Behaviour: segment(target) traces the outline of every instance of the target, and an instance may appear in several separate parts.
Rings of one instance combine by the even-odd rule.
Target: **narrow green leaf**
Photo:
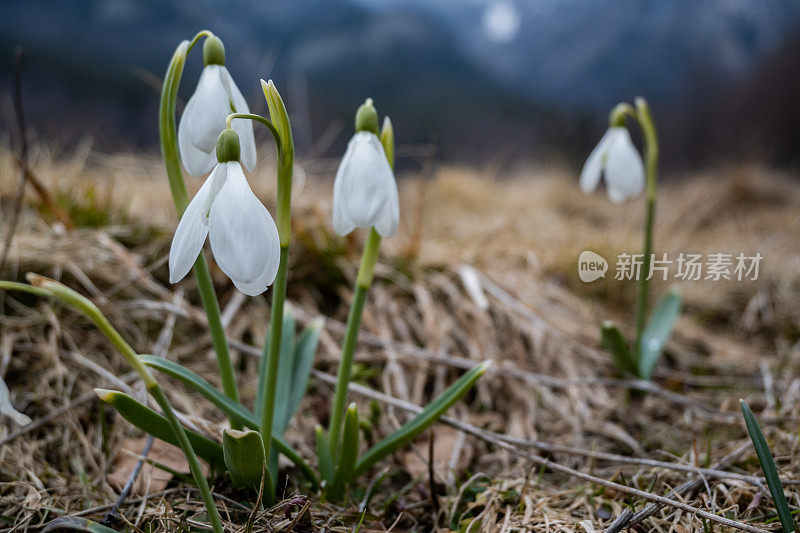
[[[295,415],[307,390],[314,358],[318,347],[320,335],[323,323],[322,319],[315,319],[304,329],[299,338],[295,349],[294,364],[291,382],[291,388],[286,411],[286,428]]]
[[[643,379],[650,379],[655,366],[660,358],[678,317],[680,313],[681,303],[681,296],[678,288],[672,288],[661,298],[652,313],[642,334],[639,349],[638,375]]]
[[[315,428],[315,439],[317,450],[320,474],[322,479],[330,483],[333,479],[333,461],[330,452],[329,442],[322,426],[318,424]]]
[[[154,355],[143,355],[139,357],[145,365],[160,371],[177,379],[200,394],[224,412],[244,425],[253,429],[260,430],[260,424],[255,414],[250,411],[240,404],[233,401],[197,374],[179,364]],[[308,463],[280,436],[273,433],[272,444],[294,464],[302,470],[315,489],[319,482],[315,473]]]
[[[235,486],[247,487],[258,493],[264,481],[264,499],[268,504],[274,501],[274,494],[273,483],[269,472],[266,468],[266,461],[264,447],[260,433],[254,430],[240,431],[226,428],[223,432],[223,447],[225,463],[230,473]]]
[[[610,321],[604,321],[601,327],[601,346],[610,354],[617,369],[623,372],[638,376],[639,372],[637,364],[634,360],[630,348],[616,325]]]
[[[411,441],[439,418],[474,385],[490,366],[490,361],[485,361],[466,372],[453,384],[429,404],[424,410],[411,420],[393,433],[382,440],[369,450],[357,461],[352,478],[356,478],[367,470],[373,465],[398,449]]]
[[[92,533],[118,533],[113,529],[88,519],[80,517],[68,517],[60,517],[50,522],[42,529],[42,533],[46,533],[66,531],[78,531]]]
[[[335,476],[328,494],[329,498],[333,501],[341,500],[344,497],[346,489],[351,480],[353,471],[358,454],[359,438],[359,424],[357,406],[355,403],[351,403],[348,407],[345,417],[343,434],[343,438],[339,461]]]
[[[168,421],[165,417],[141,403],[127,394],[117,391],[102,389],[94,389],[101,400],[113,407],[121,416],[138,428],[165,442],[178,446],[178,441]],[[192,447],[198,455],[215,468],[221,468],[225,465],[222,447],[214,441],[187,428],[186,432]]]
[[[155,355],[139,355],[140,360],[147,366],[157,370],[179,380],[193,390],[197,392],[232,418],[243,425],[258,430],[259,424],[255,415],[240,404],[229,398],[200,376],[188,369],[177,363]]]
[[[287,415],[287,407],[292,386],[291,380],[293,372],[296,343],[295,339],[296,331],[294,313],[290,304],[286,303],[284,307],[284,318],[282,331],[277,385],[276,389],[274,415],[274,434],[283,435],[288,424]]]
[[[748,432],[755,449],[770,492],[774,502],[782,527],[783,533],[795,533],[795,524],[791,515],[787,501],[768,444],[758,423],[753,413],[744,400],[739,400]]]

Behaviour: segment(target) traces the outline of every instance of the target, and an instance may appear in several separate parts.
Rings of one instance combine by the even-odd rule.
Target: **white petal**
[[[189,204],[180,220],[172,241],[169,257],[170,282],[175,283],[181,280],[189,272],[201,251],[208,232],[207,218],[209,201],[214,197],[214,190],[218,191],[225,179],[225,169],[223,165],[218,165]]]
[[[232,121],[232,128],[239,136],[241,152],[241,162],[247,170],[251,170],[255,167],[257,159],[256,147],[253,128],[253,121],[246,119],[236,119]],[[220,66],[220,76],[230,101],[232,103],[236,113],[250,113],[250,110],[244,97],[233,80],[229,72],[226,67]]]
[[[610,200],[618,202],[637,196],[642,193],[644,186],[644,167],[641,157],[632,142],[627,128],[614,128],[618,130],[609,146],[605,166],[605,180]]]
[[[343,182],[338,171],[334,184],[333,201],[333,226],[336,233],[342,236],[349,234],[357,226],[347,218],[344,206],[346,200],[342,191]]]
[[[358,132],[352,137],[338,170],[334,187],[335,193],[334,203],[338,202],[333,211],[340,209],[339,217],[358,227],[367,228],[377,223],[396,189],[395,178],[386,158],[380,141],[376,135],[368,132]]]
[[[227,162],[227,180],[212,204],[209,215],[209,235],[212,251],[219,266],[234,282],[238,287],[252,289],[253,284],[259,285],[256,294],[264,291],[267,285],[273,281],[277,271],[277,261],[280,251],[279,239],[275,224],[264,205],[260,202],[249,187],[241,166],[238,162]]]
[[[187,117],[191,117],[196,115],[195,109],[198,101],[190,99],[185,108],[178,129],[178,135],[179,149],[182,162],[187,171],[190,175],[197,176],[205,174],[215,166],[217,162],[215,150],[209,152],[205,152],[196,147],[191,141],[189,134],[190,129],[186,125],[188,122]]]
[[[390,237],[396,233],[399,223],[399,198],[396,184],[393,179],[393,185],[390,197],[386,203],[378,220],[375,225],[376,230],[382,237],[386,238]]]
[[[191,97],[181,118],[179,126],[179,145],[181,149],[183,162],[190,174],[199,175],[208,171],[207,159],[201,161],[200,152],[207,154],[209,158],[213,158],[211,166],[215,163],[215,152],[218,136],[225,127],[225,120],[231,112],[231,105],[227,90],[223,84],[220,65],[208,65],[203,70],[196,91]],[[207,162],[205,166],[199,165],[203,161]]]
[[[580,176],[580,187],[583,192],[590,193],[596,189],[599,183],[609,143],[613,140],[614,136],[613,132],[614,128],[609,128],[590,154],[585,163]]]
[[[235,286],[243,293],[250,296],[256,296],[262,293],[274,282],[279,266],[280,252],[278,247],[278,251],[265,266],[264,271],[255,281],[248,283],[233,280]],[[277,227],[270,216],[270,222],[271,234],[270,238],[275,240],[275,242],[279,242],[279,236]]]
[[[10,392],[3,379],[0,377],[0,414],[8,416],[18,424],[21,425],[26,425],[31,423],[31,418],[25,414],[18,411],[14,408],[10,400]]]

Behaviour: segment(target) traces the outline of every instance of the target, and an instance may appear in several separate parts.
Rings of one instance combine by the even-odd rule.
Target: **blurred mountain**
[[[290,101],[290,108],[311,123],[307,135],[297,138],[300,150],[336,119],[348,129],[352,112],[367,95],[375,98],[382,112],[393,116],[402,142],[435,141],[445,156],[479,155],[500,149],[510,156],[566,147],[583,151],[602,128],[607,110],[619,100],[645,94],[662,113],[685,113],[700,94],[707,95],[744,83],[798,31],[800,0],[536,0],[277,0],[266,2],[255,0],[5,0],[0,7],[0,81],[10,81],[10,49],[17,43],[25,45],[25,92],[31,120],[43,133],[64,139],[88,132],[105,148],[152,146],[156,140],[155,115],[159,79],[176,44],[206,26],[222,37],[228,50],[228,66],[255,110],[264,109],[258,94],[258,77],[273,77]],[[188,64],[181,95],[187,98],[202,66],[199,53]]]

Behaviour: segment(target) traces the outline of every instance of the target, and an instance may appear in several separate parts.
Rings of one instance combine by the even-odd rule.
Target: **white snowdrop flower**
[[[231,130],[226,130],[220,135],[218,151],[219,162],[186,209],[179,223],[172,242],[169,258],[170,283],[177,283],[189,272],[201,251],[208,236],[214,258],[219,266],[241,292],[253,296],[263,293],[274,280],[278,270],[280,251],[278,229],[268,211],[251,190],[238,160],[239,146],[236,133]]]
[[[390,237],[396,232],[399,222],[399,201],[396,181],[380,140],[373,131],[377,131],[377,115],[370,100],[360,108],[356,119],[357,131],[350,141],[345,154],[339,166],[334,184],[333,199],[333,225],[336,233],[343,236],[348,234],[355,228],[369,228],[374,226],[377,232],[383,237]],[[360,127],[366,122],[368,126]]]
[[[643,193],[645,179],[643,162],[640,155],[633,144],[627,129],[622,126],[611,126],[589,156],[582,170],[580,181],[580,188],[587,193],[591,193],[596,189],[603,173],[609,199],[615,203],[619,203]]]
[[[184,165],[189,174],[196,176],[208,173],[216,164],[215,149],[218,136],[226,127],[226,117],[232,113],[250,113],[249,107],[225,66],[225,53],[223,44],[219,38],[213,36],[207,38],[203,47],[205,65],[196,89],[187,104],[181,117],[178,130],[178,139],[181,158]],[[256,150],[252,120],[234,120],[232,128],[241,138],[241,161],[248,170],[252,170],[256,163]]]

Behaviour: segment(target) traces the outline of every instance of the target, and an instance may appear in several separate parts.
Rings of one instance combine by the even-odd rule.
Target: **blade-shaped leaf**
[[[668,291],[660,300],[653,311],[642,334],[639,349],[639,376],[643,379],[650,379],[655,366],[662,354],[680,312],[681,304],[681,297],[677,287]]]
[[[255,414],[250,411],[240,404],[233,401],[197,374],[179,364],[154,355],[143,355],[139,357],[145,365],[160,371],[177,379],[200,394],[228,415],[239,421],[245,426],[256,430],[260,429],[260,423]],[[318,485],[318,478],[308,463],[280,436],[273,433],[272,444],[280,453],[284,455],[294,464],[302,470],[315,489]]]
[[[334,478],[328,493],[331,500],[336,501],[343,498],[347,486],[350,482],[358,454],[359,438],[359,424],[357,407],[355,403],[351,403],[348,407],[345,417],[343,435],[342,447],[340,453],[340,457]]]
[[[490,366],[490,361],[486,361],[469,370],[435,399],[421,412],[415,417],[393,433],[382,440],[369,450],[357,461],[352,478],[354,479],[367,470],[373,465],[409,442],[421,433],[441,416],[472,387]]]
[[[296,413],[307,390],[314,358],[318,347],[320,335],[323,323],[322,319],[315,319],[302,332],[296,344],[290,394],[287,405],[285,427],[287,426]]]
[[[329,442],[323,428],[318,424],[315,428],[315,439],[317,450],[320,474],[322,479],[330,483],[333,479],[333,463],[330,451]]]
[[[238,422],[253,429],[258,429],[259,423],[255,415],[240,404],[229,398],[200,376],[179,364],[155,355],[139,355],[140,360],[147,366],[155,369],[179,380],[204,397]]]
[[[739,400],[748,432],[755,449],[771,495],[775,505],[782,527],[783,533],[795,533],[795,525],[775,466],[774,461],[767,442],[759,425],[752,411],[744,400]]]
[[[80,517],[71,517],[67,516],[57,518],[50,522],[42,529],[42,533],[60,532],[67,531],[78,531],[92,533],[118,533],[113,529],[88,519]]]
[[[295,337],[296,331],[294,313],[290,304],[284,304],[284,319],[281,340],[280,354],[277,385],[276,389],[274,417],[275,434],[283,435],[287,426],[287,406],[291,390],[291,382],[293,371],[296,344]]]
[[[610,321],[604,321],[601,327],[601,346],[610,354],[617,369],[623,372],[638,376],[639,372],[637,364],[633,359],[631,351],[627,343],[616,325]]]
[[[254,430],[240,431],[226,428],[223,432],[223,448],[225,463],[235,486],[246,487],[258,492],[262,484],[262,478],[264,483],[265,501],[271,503],[274,499],[273,485],[269,472],[266,468],[266,461],[264,447],[260,433]]]
[[[101,400],[110,405],[129,422],[138,428],[165,442],[178,446],[178,441],[168,421],[165,417],[141,403],[127,394],[117,391],[102,389],[94,389]],[[222,447],[212,440],[187,428],[186,432],[190,442],[197,455],[216,468],[220,468],[225,465]]]

